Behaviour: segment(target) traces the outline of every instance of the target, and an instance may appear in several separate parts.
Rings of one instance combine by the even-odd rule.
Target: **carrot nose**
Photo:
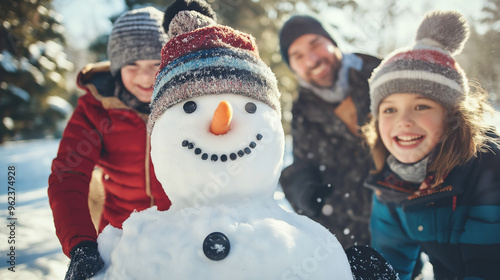
[[[221,101],[214,113],[210,128],[210,132],[216,135],[220,135],[225,134],[230,130],[230,126],[232,118],[233,112],[232,108],[229,102],[225,101]]]

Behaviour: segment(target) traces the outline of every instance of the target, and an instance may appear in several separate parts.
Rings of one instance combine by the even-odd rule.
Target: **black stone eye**
[[[257,108],[255,104],[252,102],[248,102],[245,106],[245,110],[249,113],[251,114],[255,113]]]
[[[193,113],[197,108],[197,106],[195,102],[193,101],[189,101],[185,103],[184,103],[183,107],[184,111],[188,114]]]

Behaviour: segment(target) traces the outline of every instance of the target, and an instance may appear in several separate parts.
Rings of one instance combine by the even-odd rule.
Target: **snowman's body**
[[[157,176],[172,202],[172,207],[167,211],[158,211],[154,208],[133,214],[123,223],[123,230],[107,227],[98,238],[99,249],[106,264],[105,268],[95,279],[229,279],[233,280],[246,279],[352,279],[349,263],[341,246],[335,237],[321,225],[307,218],[284,210],[275,203],[273,196],[281,170],[284,147],[284,135],[278,114],[270,107],[264,103],[248,97],[231,94],[207,95],[186,100],[166,110],[156,123],[152,132],[152,158]],[[230,128],[226,133],[215,135],[209,129],[215,110],[223,100],[232,108]],[[214,261],[204,251],[204,241],[213,232],[222,233],[230,244],[207,244],[211,249],[224,254],[222,258]]]

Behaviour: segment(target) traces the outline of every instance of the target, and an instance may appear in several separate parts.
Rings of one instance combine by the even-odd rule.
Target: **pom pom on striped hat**
[[[218,25],[213,18],[205,13],[194,10],[187,10],[183,8],[178,12],[170,10],[173,4],[167,8],[168,15],[175,14],[170,22],[164,22],[164,27],[168,27],[168,32],[170,39],[163,48],[161,53],[162,61],[156,79],[151,105],[151,112],[148,122],[148,131],[151,132],[157,119],[169,108],[185,100],[199,96],[226,93],[242,95],[264,102],[272,108],[280,115],[280,96],[275,75],[267,65],[260,59],[255,39],[250,35],[223,25]],[[181,0],[188,2],[194,2],[191,0]],[[187,5],[176,5],[185,7]]]
[[[459,104],[465,97],[469,90],[466,74],[452,56],[460,53],[469,35],[469,29],[465,19],[460,13],[452,11],[434,11],[427,14],[422,21],[416,35],[416,42],[413,46],[394,51],[375,69],[369,81],[370,85],[371,111],[373,116],[377,117],[378,109],[380,102],[389,95],[397,93],[404,93],[419,94],[436,101],[446,108],[450,108]]]

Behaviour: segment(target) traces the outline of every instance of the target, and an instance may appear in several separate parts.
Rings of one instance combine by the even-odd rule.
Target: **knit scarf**
[[[393,155],[389,155],[386,161],[392,171],[398,175],[402,179],[409,182],[414,183],[422,183],[426,179],[427,175],[427,169],[430,157],[430,154],[419,161],[414,163],[403,163],[396,159]]]
[[[350,53],[351,54],[343,54],[341,62],[341,68],[339,69],[338,76],[336,83],[330,88],[322,88],[305,81],[298,76],[298,83],[303,87],[309,89],[325,101],[331,103],[337,103],[343,101],[348,93],[350,88],[349,77],[349,71],[351,68],[360,71],[363,65],[363,60],[358,56],[354,54]]]

